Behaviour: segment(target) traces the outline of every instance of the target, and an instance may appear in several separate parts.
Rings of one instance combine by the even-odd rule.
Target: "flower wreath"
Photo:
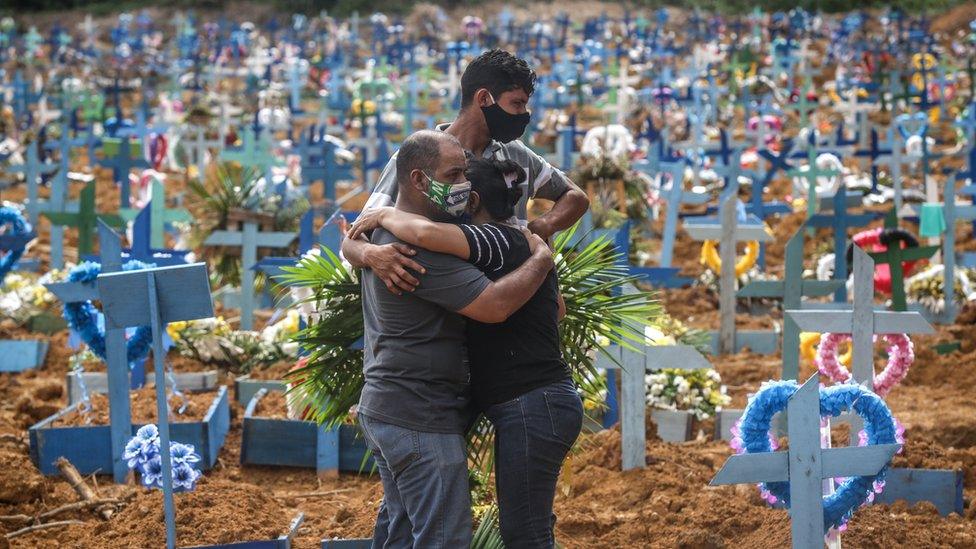
[[[700,261],[708,266],[711,270],[717,274],[721,274],[722,266],[722,262],[716,247],[716,241],[706,240],[702,244]],[[735,273],[737,277],[741,276],[754,266],[759,254],[759,245],[758,241],[748,241],[746,248],[745,255],[735,263]]]
[[[5,234],[17,236],[30,234],[31,230],[31,226],[25,219],[20,211],[16,208],[8,206],[2,206],[0,209],[0,226],[10,224],[11,230]],[[6,254],[0,259],[0,284],[2,284],[6,276],[13,268],[16,263],[22,256],[26,248],[26,242],[18,247],[8,250]]]
[[[883,334],[879,336],[888,344],[888,362],[883,371],[874,376],[874,387],[877,394],[882,397],[886,396],[894,386],[904,379],[915,357],[913,343],[906,334]],[[838,343],[852,338],[849,334],[825,334],[821,339],[816,355],[816,363],[820,372],[836,383],[845,383],[851,381],[852,373],[839,362],[837,354]],[[874,336],[876,342],[879,335]]]
[[[92,352],[102,360],[106,360],[105,336],[104,329],[99,327],[97,321],[99,310],[89,301],[66,303],[63,308],[63,315],[67,322],[70,329],[79,335],[82,341],[90,348]],[[127,363],[131,365],[135,362],[147,356],[151,346],[152,338],[151,328],[147,326],[137,327],[134,334],[126,341],[127,353]],[[101,271],[100,263],[86,261],[71,269],[68,276],[68,282],[94,282]],[[133,260],[123,264],[122,271],[131,271],[152,268],[156,265]]]
[[[901,437],[898,426],[887,406],[881,398],[860,385],[844,384],[820,389],[820,412],[822,417],[837,417],[844,409],[851,409],[864,419],[865,431],[861,438],[861,445],[899,444]],[[776,413],[786,410],[789,398],[800,388],[795,380],[764,382],[758,393],[751,397],[742,417],[733,427],[732,447],[738,454],[774,452],[777,445],[770,432],[771,420]],[[837,528],[842,530],[858,507],[873,500],[874,496],[883,490],[887,465],[875,475],[851,477],[844,480],[833,494],[824,496],[823,508],[825,529]],[[770,503],[783,502],[786,508],[790,508],[789,481],[760,483],[761,495]]]

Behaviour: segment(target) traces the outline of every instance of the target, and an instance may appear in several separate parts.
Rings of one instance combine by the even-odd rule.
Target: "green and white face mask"
[[[472,186],[469,180],[459,183],[453,185],[435,180],[431,176],[424,172],[424,174],[430,181],[429,189],[424,194],[438,207],[453,217],[460,217],[466,210],[469,200]]]

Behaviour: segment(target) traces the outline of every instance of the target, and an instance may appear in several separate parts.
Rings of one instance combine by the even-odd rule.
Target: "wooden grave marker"
[[[792,547],[796,549],[821,549],[824,545],[825,527],[823,509],[823,480],[842,477],[875,475],[889,463],[899,448],[899,444],[874,445],[859,447],[821,448],[819,377],[815,375],[809,379],[790,397],[787,407],[788,450],[731,456],[711,481],[710,486],[734,484],[769,482],[789,482]]]
[[[853,381],[873,391],[874,383],[874,334],[891,334],[934,333],[933,327],[917,312],[876,311],[873,304],[874,286],[873,276],[875,263],[860,247],[854,246],[854,287],[853,308],[849,311],[807,310],[789,310],[785,312],[805,332],[852,334],[852,360],[851,369]],[[953,512],[962,513],[962,471],[900,468],[890,470],[893,474],[886,482],[886,486],[893,491],[883,493],[875,500],[879,503],[892,503],[896,498],[908,500],[910,504],[920,501],[932,501],[943,515]],[[840,418],[850,424],[851,445],[857,446],[862,423],[858,416],[847,415]],[[923,478],[929,480],[926,485],[916,481]]]
[[[110,431],[113,479],[118,483],[124,482],[129,470],[123,456],[125,444],[131,436],[131,415],[129,397],[129,389],[141,387],[145,378],[144,368],[140,361],[139,367],[133,368],[130,382],[130,370],[127,360],[125,329],[110,329],[106,324],[105,331],[105,343],[107,378],[109,398]],[[119,272],[122,268],[120,239],[108,225],[98,220],[101,273]],[[64,304],[85,301],[92,301],[102,299],[96,283],[59,282],[44,285]]]
[[[119,210],[120,216],[126,221],[134,221],[143,211],[147,211],[148,221],[148,245],[153,248],[165,248],[165,228],[167,223],[191,223],[194,219],[185,208],[166,208],[166,201],[165,186],[158,178],[152,177],[150,187],[150,200],[142,210],[137,210],[130,208],[123,208]]]
[[[97,279],[97,286],[103,303],[106,329],[123,330],[128,327],[150,325],[152,330],[154,371],[164,372],[163,332],[167,323],[208,318],[214,314],[209,285],[209,279],[205,264],[198,263],[189,265],[166,267],[143,270],[102,274]],[[164,514],[167,534],[166,549],[175,549],[176,537],[171,455],[168,450],[170,446],[170,431],[165,383],[156,383],[156,391],[158,427],[160,439],[162,466],[162,478],[164,497]]]
[[[98,220],[114,227],[121,227],[124,223],[123,219],[117,214],[104,213],[100,214],[96,212],[96,204],[95,181],[91,179],[80,193],[78,212],[73,213],[54,211],[46,211],[40,213],[49,219],[53,228],[73,227],[78,229],[78,257],[81,258],[91,254],[93,249],[93,241],[92,237],[96,230]]]
[[[220,246],[240,248],[242,260],[241,267],[241,294],[240,307],[241,311],[240,326],[241,330],[250,330],[253,325],[253,311],[255,307],[254,280],[254,272],[252,268],[257,262],[257,252],[259,247],[282,248],[288,247],[297,236],[295,232],[268,232],[259,230],[259,220],[248,212],[242,212],[238,220],[241,226],[239,230],[228,229],[213,231],[203,244],[206,246]]]
[[[720,354],[731,354],[748,345],[754,352],[775,352],[778,340],[774,333],[770,339],[764,332],[743,333],[738,338],[735,329],[736,287],[735,263],[736,251],[736,242],[747,241],[770,242],[774,237],[768,232],[761,220],[755,217],[747,218],[747,223],[739,224],[737,213],[738,200],[734,190],[728,194],[720,208],[720,219],[702,217],[685,219],[685,229],[695,241],[719,240],[719,253],[722,264],[722,269],[719,275],[720,325],[716,350]],[[731,186],[737,186],[737,182],[732,181]]]
[[[647,373],[663,369],[679,369],[683,370],[712,369],[710,362],[691,345],[678,344],[674,345],[645,345],[639,350],[629,349],[615,345],[598,354],[596,366],[609,370],[620,370],[621,384],[619,403],[615,400],[608,402],[608,406],[619,409],[622,443],[622,470],[646,467],[645,445],[646,437],[645,421],[647,408],[645,377]],[[670,442],[684,442],[690,438],[693,418],[689,411],[652,410],[652,417],[658,425],[658,435],[662,440]]]
[[[832,227],[833,233],[835,262],[833,279],[846,282],[848,271],[846,254],[848,239],[847,233],[850,227],[866,226],[876,217],[872,214],[848,214],[847,209],[849,196],[845,186],[841,185],[831,201],[833,206],[831,214],[821,213],[809,216],[806,223],[808,227]],[[835,302],[846,302],[846,284],[841,284],[835,291]]]

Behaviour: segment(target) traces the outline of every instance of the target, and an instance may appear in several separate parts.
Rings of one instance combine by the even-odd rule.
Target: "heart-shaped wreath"
[[[106,354],[104,329],[98,325],[99,310],[89,301],[66,303],[63,309],[63,315],[67,322],[70,329],[75,332],[94,354],[103,360],[107,360]],[[137,327],[134,333],[127,341],[127,362],[130,366],[135,362],[147,356],[152,342],[152,335],[150,326]],[[69,270],[68,281],[81,283],[94,281],[101,272],[101,264],[94,262],[84,262]],[[133,260],[124,264],[122,270],[127,271],[141,270],[155,267],[155,265]]]
[[[17,208],[3,205],[0,209],[0,226],[9,225],[10,229],[3,234],[6,236],[25,236],[31,234],[31,227]],[[0,284],[2,284],[6,276],[12,269],[15,264],[22,256],[26,248],[27,241],[25,241],[7,250],[0,260]]]
[[[800,387],[795,380],[765,382],[756,394],[751,397],[742,417],[733,428],[732,448],[738,453],[761,453],[775,451],[777,445],[770,431],[772,418],[777,413],[786,410],[789,399]],[[862,445],[892,444],[901,442],[898,427],[888,407],[881,398],[860,385],[844,384],[820,389],[820,417],[837,417],[843,410],[851,409],[864,420],[866,440],[862,436]],[[825,528],[837,528],[842,529],[857,508],[873,499],[875,494],[883,490],[886,466],[876,475],[845,478],[833,494],[824,496],[823,508]],[[789,482],[771,482],[759,484],[764,498],[771,503],[782,502],[788,509],[790,505]]]
[[[888,361],[884,370],[874,376],[874,388],[876,393],[882,397],[886,396],[892,388],[905,378],[914,359],[914,348],[911,340],[906,334],[883,334],[879,336],[887,343]],[[851,372],[840,363],[837,356],[837,349],[839,342],[851,340],[850,334],[826,334],[822,337],[816,353],[816,363],[820,372],[836,383],[845,383],[851,380],[852,376]],[[880,337],[875,335],[875,341]]]

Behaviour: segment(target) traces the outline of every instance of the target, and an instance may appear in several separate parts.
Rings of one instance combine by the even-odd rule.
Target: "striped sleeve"
[[[467,240],[470,252],[468,261],[486,273],[497,271],[504,268],[511,245],[503,231],[489,224],[479,225],[462,224],[459,225]]]
[[[383,170],[378,180],[375,185],[371,194],[363,208],[363,211],[379,207],[392,206],[396,201],[398,190],[396,164],[397,155],[394,153]]]

